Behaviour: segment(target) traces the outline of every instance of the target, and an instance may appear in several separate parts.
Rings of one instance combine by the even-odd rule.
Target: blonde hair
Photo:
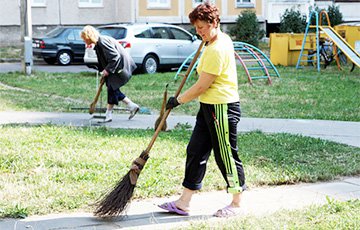
[[[84,39],[88,39],[92,42],[96,44],[99,38],[99,33],[93,26],[87,25],[83,28],[83,29],[81,33],[81,38]]]

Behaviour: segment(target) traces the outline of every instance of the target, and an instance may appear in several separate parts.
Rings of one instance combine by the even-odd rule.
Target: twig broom
[[[89,113],[89,114],[93,114],[95,112],[95,108],[97,103],[102,90],[102,88],[105,82],[105,79],[102,77],[100,81],[100,84],[97,90],[97,92],[92,103],[90,104]]]
[[[138,177],[146,162],[149,157],[149,153],[165,122],[167,118],[170,113],[171,109],[167,109],[165,113],[156,129],[154,134],[149,144],[146,149],[142,152],[140,156],[133,161],[131,167],[129,171],[105,197],[99,201],[94,212],[94,216],[105,217],[120,216],[125,210],[131,199],[135,188]],[[205,43],[206,42],[202,42],[199,47],[183,78],[181,83],[175,94],[175,98],[179,95],[186,81],[188,76],[196,61]]]

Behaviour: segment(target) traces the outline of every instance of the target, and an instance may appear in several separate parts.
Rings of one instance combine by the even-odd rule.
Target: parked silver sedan
[[[145,73],[154,73],[161,69],[168,69],[176,67],[179,67],[186,58],[197,49],[201,42],[196,36],[178,26],[167,24],[117,24],[115,25],[109,25],[98,27],[99,32],[103,35],[111,36],[118,40],[129,53],[139,68]],[[85,49],[84,62],[89,66],[96,64],[97,60],[93,47],[90,46]]]

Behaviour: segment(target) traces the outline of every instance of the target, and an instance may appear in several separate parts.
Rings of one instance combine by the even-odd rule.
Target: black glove
[[[176,97],[170,97],[166,105],[166,109],[172,109],[178,106],[179,104],[180,106],[180,104],[177,99]]]

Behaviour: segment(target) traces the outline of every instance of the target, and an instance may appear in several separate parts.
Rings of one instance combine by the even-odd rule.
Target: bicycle
[[[332,41],[328,39],[323,39],[319,41],[319,45],[320,63],[322,63],[324,69],[332,63],[335,59],[336,55],[338,56],[340,63],[342,66],[347,64],[347,58],[345,54],[339,49],[335,49],[337,50],[336,54],[334,54],[334,48],[333,50],[334,45],[333,41]],[[315,62],[313,59],[314,56],[316,56],[316,50],[309,50],[308,53],[308,57],[309,63],[313,64],[314,66]]]

